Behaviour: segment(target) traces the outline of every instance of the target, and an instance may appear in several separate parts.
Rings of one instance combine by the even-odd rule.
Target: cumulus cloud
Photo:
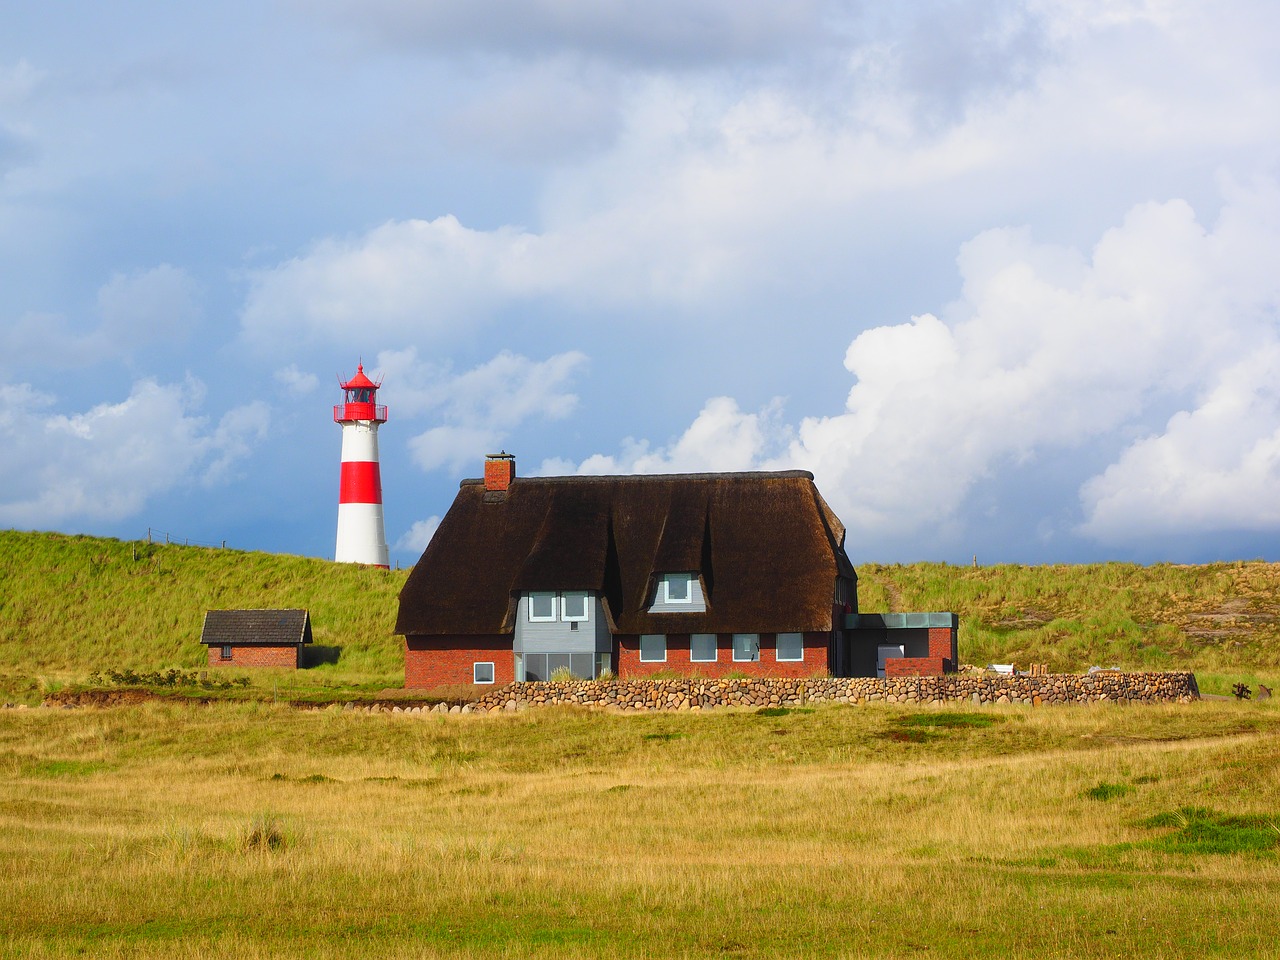
[[[290,393],[300,396],[310,394],[318,387],[318,377],[313,373],[300,371],[296,364],[290,364],[286,367],[277,369],[274,374],[274,379],[285,387]]]
[[[447,367],[420,363],[415,348],[379,353],[378,366],[395,384],[396,408],[409,416],[428,416],[444,421],[408,441],[414,461],[425,471],[446,466],[455,471],[478,462],[485,453],[497,451],[520,425],[532,420],[560,420],[572,414],[579,399],[566,388],[570,380],[586,364],[587,356],[574,350],[539,361],[504,351],[485,363],[457,375]]]
[[[546,467],[587,472],[650,472],[656,469],[799,467],[811,469],[848,525],[874,537],[954,521],[975,484],[1048,451],[1101,443],[1123,453],[1111,469],[1084,484],[1085,533],[1100,539],[1123,538],[1137,533],[1233,528],[1252,515],[1251,527],[1275,524],[1280,472],[1276,451],[1280,414],[1273,378],[1280,349],[1280,282],[1271,264],[1280,252],[1280,187],[1265,182],[1249,189],[1228,186],[1228,201],[1212,230],[1204,228],[1185,201],[1139,205],[1086,255],[1072,249],[1036,243],[1026,230],[990,230],[964,245],[959,257],[963,296],[944,312],[862,332],[851,342],[843,363],[854,379],[844,412],[761,429],[773,414],[745,414],[727,397],[711,401],[681,438],[666,448],[628,439],[620,456],[595,455],[577,465],[551,461]],[[1150,435],[1147,426],[1157,413],[1201,396],[1198,405],[1169,419],[1164,432]]]
[[[67,368],[82,367],[127,355],[143,347],[162,342],[186,341],[200,317],[198,286],[185,270],[165,264],[153,268],[126,273],[115,273],[97,292],[95,322],[86,332],[59,314],[27,313],[0,334],[4,355],[13,365],[28,366],[38,358],[41,364]]]
[[[420,553],[426,549],[440,524],[441,516],[433,515],[426,519],[414,522],[410,528],[396,542],[393,548],[397,551],[408,551]]]
[[[0,386],[0,439],[9,453],[0,466],[0,476],[5,492],[0,502],[0,523],[22,527],[50,527],[71,519],[117,520],[136,515],[152,497],[186,483],[195,482],[210,486],[226,481],[239,461],[263,438],[270,413],[260,403],[229,410],[211,430],[208,419],[196,413],[203,403],[204,387],[191,379],[179,384],[162,384],[150,379],[136,382],[125,401],[99,404],[79,414],[55,413],[56,398],[24,384]]]

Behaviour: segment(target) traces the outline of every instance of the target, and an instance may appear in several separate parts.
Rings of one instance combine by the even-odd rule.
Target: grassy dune
[[[268,704],[226,704],[203,708],[156,704],[102,711],[0,711],[0,862],[6,863],[6,910],[0,913],[0,954],[16,957],[491,957],[677,957],[1270,956],[1280,918],[1280,711],[1268,703],[1218,702],[1166,707],[995,708],[963,712],[827,707],[779,716],[723,711],[702,715],[599,715],[557,708],[493,717],[302,712]]]
[[[205,650],[198,642],[204,610],[219,607],[305,607],[311,611],[316,644],[337,655],[338,660],[291,676],[250,671],[254,684],[294,689],[398,687],[403,683],[402,640],[392,634],[397,595],[407,572],[374,570],[309,558],[53,534],[0,532],[0,692],[33,702],[43,690],[84,680],[95,670],[129,668],[139,671],[203,666]],[[1053,670],[1080,671],[1095,663],[1145,669],[1195,669],[1205,690],[1224,692],[1232,679],[1255,683],[1280,672],[1280,564],[1249,562],[1192,566],[1127,564],[969,567],[932,564],[859,566],[862,610],[951,610],[961,614],[960,651],[964,662],[1047,663]]]
[[[312,615],[314,643],[340,650],[338,661],[306,671],[305,684],[378,688],[403,684],[402,640],[393,634],[397,595],[407,572],[378,570],[294,556],[61,535],[0,531],[0,686],[12,695],[83,680],[95,670],[130,668],[139,671],[204,666],[207,651],[198,641],[207,608],[308,608]]]

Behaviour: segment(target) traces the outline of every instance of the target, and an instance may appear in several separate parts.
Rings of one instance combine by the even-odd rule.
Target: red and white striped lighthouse
[[[376,393],[381,384],[369,380],[360,363],[356,374],[349,381],[339,384],[345,393],[345,402],[334,407],[334,421],[342,425],[342,463],[335,559],[339,562],[349,562],[389,568],[388,548],[385,539],[377,434],[379,425],[387,421],[387,408],[376,403]]]

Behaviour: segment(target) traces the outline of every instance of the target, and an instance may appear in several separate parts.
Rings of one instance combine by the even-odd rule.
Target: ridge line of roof
[[[680,479],[746,479],[757,478],[814,480],[813,474],[806,470],[785,470],[781,471],[752,471],[652,474],[590,475],[515,477],[511,484],[544,483],[592,482],[628,480],[632,481],[654,481]],[[483,484],[483,478],[467,478],[460,481],[460,487]]]

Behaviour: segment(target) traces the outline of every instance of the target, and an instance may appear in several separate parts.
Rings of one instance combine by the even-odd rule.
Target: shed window
[[[694,662],[715,662],[717,658],[717,634],[702,634],[691,634],[690,659]]]
[[[229,660],[233,659],[233,647],[229,643],[221,646],[220,660]]]
[[[529,595],[529,621],[536,622],[553,621],[557,619],[557,594],[553,592],[534,592]]]
[[[803,639],[803,633],[777,633],[776,638],[776,659],[781,662],[790,661],[802,661],[804,652]]]
[[[641,634],[640,639],[640,662],[665,662],[667,651],[666,636],[657,634]]]
[[[759,635],[754,633],[747,634],[733,634],[733,660],[741,662],[753,662],[759,660]]]
[[[494,662],[475,662],[473,665],[473,683],[478,684],[491,684],[495,682],[494,675]]]

